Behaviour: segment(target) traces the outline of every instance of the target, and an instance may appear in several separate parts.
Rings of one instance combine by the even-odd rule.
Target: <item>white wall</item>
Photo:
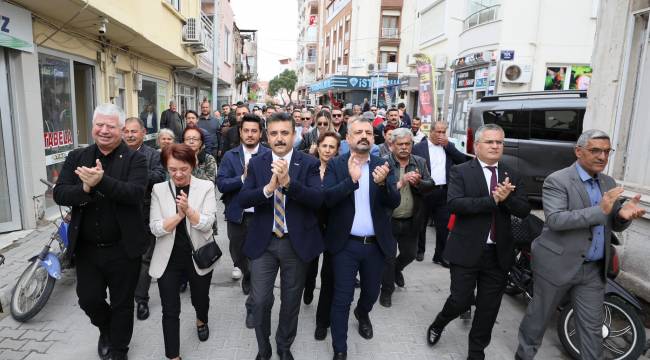
[[[352,0],[352,7],[350,53],[349,61],[351,65],[355,59],[364,59],[366,64],[362,68],[349,68],[349,75],[354,76],[364,76],[368,75],[367,68],[367,64],[372,63],[377,63],[379,33],[380,9],[379,2],[375,0]]]

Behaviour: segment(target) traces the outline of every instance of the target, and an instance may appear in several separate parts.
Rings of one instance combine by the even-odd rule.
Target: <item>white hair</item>
[[[412,133],[410,129],[402,128],[397,128],[392,131],[391,136],[391,142],[394,143],[398,138],[409,137],[412,143],[413,139]]]
[[[117,117],[118,119],[119,127],[121,128],[125,126],[125,122],[126,116],[123,110],[118,106],[114,104],[108,103],[104,103],[106,104],[101,104],[96,107],[93,114],[93,124],[98,115],[113,117]]]
[[[595,129],[591,129],[583,132],[578,139],[576,143],[576,146],[582,147],[586,146],[589,140],[594,139],[603,139],[610,140],[610,139],[609,135],[605,132],[601,130]]]

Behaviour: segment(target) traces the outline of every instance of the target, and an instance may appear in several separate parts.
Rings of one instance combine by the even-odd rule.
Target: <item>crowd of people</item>
[[[173,102],[160,118],[156,149],[143,143],[153,117],[126,117],[120,108],[109,103],[96,107],[93,118],[93,145],[69,153],[53,193],[56,203],[72,207],[69,253],[76,265],[78,304],[99,330],[98,353],[100,359],[126,359],[136,316],[140,321],[149,318],[149,289],[152,277],[156,279],[162,306],[162,326],[166,358],[180,359],[180,295],[189,285],[199,341],[209,340],[209,289],[216,258],[217,201],[223,201],[228,248],[233,262],[232,279],[241,281],[246,326],[255,331],[259,360],[272,358],[271,319],[275,278],[280,272],[280,308],[274,347],[280,359],[293,359],[291,347],[296,335],[301,302],[312,304],[319,270],[320,278],[314,339],[321,342],[331,333],[334,359],[346,359],[348,323],[356,286],[361,293],[352,311],[363,339],[374,338],[370,314],[375,303],[391,308],[394,288],[406,286],[405,269],[411,262],[424,260],[427,224],[434,222],[436,239],[432,262],[450,271],[450,295],[426,332],[426,341],[433,346],[439,342],[446,324],[460,316],[472,316],[468,310],[475,307],[468,345],[468,359],[484,359],[505,288],[507,273],[515,258],[510,224],[512,215],[523,219],[531,212],[523,181],[515,170],[502,163],[504,132],[498,125],[486,124],[475,131],[475,158],[461,153],[448,139],[446,122],[433,122],[427,135],[421,131],[421,119],[409,116],[403,105],[383,110],[368,104],[342,109],[319,105],[313,108],[272,106],[251,108],[246,104],[223,105],[215,114],[206,100],[198,113],[190,109],[181,115]],[[549,176],[544,185],[544,207],[547,225],[533,248],[535,294],[520,328],[516,359],[534,359],[555,305],[568,292],[573,292],[582,354],[584,359],[599,359],[602,352],[600,329],[610,231],[619,231],[644,214],[637,196],[624,203],[619,201],[622,191],[604,171],[611,148],[608,135],[595,129],[584,132],[575,146],[576,163]]]

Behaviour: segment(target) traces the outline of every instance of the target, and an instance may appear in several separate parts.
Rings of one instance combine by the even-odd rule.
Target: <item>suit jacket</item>
[[[461,152],[455,147],[453,143],[449,142],[446,146],[443,147],[446,155],[446,171],[447,183],[449,183],[449,175],[451,167],[456,164],[461,164],[472,158]],[[428,139],[425,137],[418,143],[414,145],[412,153],[425,159],[426,161],[426,166],[431,174],[431,162],[428,145]]]
[[[543,185],[543,204],[546,221],[542,232],[538,238],[532,243],[531,247],[533,257],[532,268],[535,273],[558,287],[567,284],[579,270],[591,245],[592,233],[591,228],[596,225],[605,225],[605,260],[607,265],[610,257],[609,247],[612,231],[622,231],[632,222],[621,219],[617,215],[621,205],[618,201],[609,215],[604,214],[598,205],[591,206],[590,199],[574,163],[573,165],[555,172],[547,177]],[[601,192],[605,192],[616,186],[615,180],[604,174],[598,174]],[[603,280],[606,276],[606,266],[603,266]]]
[[[145,156],[138,152],[129,149],[123,141],[114,151],[116,156],[110,168],[105,171],[101,181],[88,193],[83,191],[82,181],[75,173],[75,169],[80,166],[95,167],[95,154],[97,146],[94,144],[87,147],[73,150],[67,156],[53,192],[55,202],[60,206],[72,206],[71,220],[68,232],[70,243],[68,254],[74,254],[78,240],[84,208],[90,206],[102,196],[109,198],[117,219],[122,237],[119,242],[131,259],[141,256],[148,248],[149,242],[146,236],[142,206],[148,182],[148,170]]]
[[[243,184],[241,180],[244,170],[245,159],[244,155],[243,144],[226,152],[223,157],[217,173],[217,179],[216,181],[217,187],[222,194],[221,200],[225,203],[225,220],[240,224],[243,217],[244,208],[239,205],[239,194]],[[260,145],[256,156],[262,155],[270,151],[270,149]]]
[[[494,211],[496,224],[496,245],[498,261],[501,269],[507,271],[514,261],[514,244],[511,231],[511,215],[523,218],[530,214],[530,209],[522,178],[502,162],[498,163],[498,178],[500,183],[508,176],[512,184],[516,186],[515,190],[502,202],[496,204],[488,188],[483,170],[478,160],[474,159],[462,164],[453,166],[449,178],[447,197],[448,205],[451,212],[456,214],[456,220],[445,247],[444,258],[453,264],[469,267],[478,266],[491,227]]]
[[[177,112],[172,111],[170,108],[162,112],[160,122],[160,128],[167,128],[173,131],[175,135],[177,143],[182,143],[182,133],[185,128],[185,122],[181,115]]]
[[[143,204],[143,215],[148,228],[149,218],[149,211],[151,199],[151,192],[154,184],[165,181],[166,176],[166,172],[163,168],[160,159],[160,153],[156,150],[146,144],[142,144],[138,151],[145,156],[148,167],[148,183]]]
[[[316,213],[323,201],[324,194],[322,190],[320,174],[320,162],[312,156],[294,150],[289,166],[290,183],[285,193],[285,219],[291,243],[295,252],[303,261],[307,262],[318,256],[323,250],[322,236],[318,225]],[[268,151],[258,156],[254,157],[249,161],[247,177],[239,194],[239,205],[243,208],[254,207],[255,211],[249,227],[246,240],[244,244],[244,252],[250,259],[256,259],[262,255],[271,241],[274,211],[273,203],[274,197],[267,198],[262,191],[271,179],[272,152]]]
[[[330,160],[328,163],[323,183],[325,190],[325,202],[329,209],[329,215],[325,241],[327,251],[334,255],[344,248],[349,240],[355,213],[355,206],[354,191],[359,188],[359,184],[352,181],[348,168],[348,161],[351,153],[347,153]],[[394,256],[396,252],[396,242],[392,234],[391,221],[391,211],[400,205],[400,194],[396,187],[397,178],[392,168],[383,186],[375,184],[372,178],[372,172],[378,166],[385,164],[386,160],[370,154],[369,175],[369,187],[373,227],[381,250],[385,256]]]
[[[152,134],[158,132],[158,126],[157,115],[155,111],[152,114],[152,127],[146,127],[147,123],[148,112],[144,111],[140,113],[140,119],[142,120],[145,125],[148,134]]]
[[[163,220],[176,214],[176,205],[175,200],[176,188],[172,180],[154,184],[150,212],[150,220],[149,224],[152,234],[157,237],[148,273],[155,278],[160,278],[164,273],[170,258],[175,240],[176,228],[169,232],[165,231],[163,224]],[[191,177],[188,198],[188,205],[200,213],[199,223],[192,225],[187,217],[185,221],[186,229],[194,248],[197,249],[214,240],[212,236],[212,227],[216,217],[216,201],[214,185],[211,181]],[[192,259],[197,274],[204,275],[210,272],[215,266],[216,262],[209,268],[200,270]],[[169,188],[170,183],[173,193]]]
[[[405,169],[405,173],[417,170],[421,176],[421,182],[416,186],[411,186],[411,189],[413,197],[413,227],[419,229],[422,227],[427,220],[429,214],[428,207],[423,204],[425,196],[433,190],[435,184],[430,175],[424,160],[423,158],[416,155],[411,155],[408,164]],[[398,160],[392,154],[387,157],[388,163],[394,171],[397,179],[399,178],[400,164]]]

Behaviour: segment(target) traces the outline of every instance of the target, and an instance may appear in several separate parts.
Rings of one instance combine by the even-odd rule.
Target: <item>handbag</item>
[[[222,256],[222,252],[216,241],[212,233],[212,241],[196,249],[190,239],[190,245],[192,249],[192,256],[198,268],[203,269],[209,268]],[[174,200],[176,197],[171,185],[171,181],[169,181],[168,186]]]

